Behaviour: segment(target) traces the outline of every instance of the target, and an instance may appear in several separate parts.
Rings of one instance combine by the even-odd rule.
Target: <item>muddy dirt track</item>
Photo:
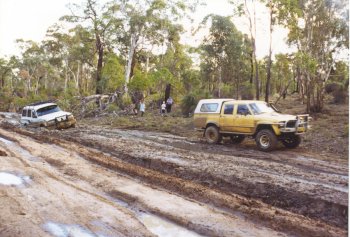
[[[257,150],[253,143],[213,145],[209,145],[200,139],[192,139],[161,133],[117,129],[81,125],[77,128],[62,131],[50,130],[26,130],[11,126],[4,126],[0,129],[0,205],[2,212],[0,216],[0,236],[182,236],[347,236],[348,216],[348,163],[331,156],[324,157],[301,150],[290,150],[282,149],[269,153],[264,153]],[[4,177],[14,183],[1,182]]]

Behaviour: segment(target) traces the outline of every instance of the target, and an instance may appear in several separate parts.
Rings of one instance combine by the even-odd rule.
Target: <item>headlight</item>
[[[282,121],[278,122],[278,127],[281,128],[285,127],[285,123],[287,123],[285,121]]]

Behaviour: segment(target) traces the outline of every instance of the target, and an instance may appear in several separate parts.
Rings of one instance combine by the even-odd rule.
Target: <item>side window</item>
[[[226,104],[224,107],[224,114],[228,114],[232,115],[233,114],[234,106],[233,104]]]
[[[32,111],[32,116],[33,118],[37,118],[37,114],[35,110]]]
[[[28,110],[28,117],[32,117],[32,111],[30,110]]]
[[[23,110],[22,111],[22,115],[23,117],[27,117],[27,110],[25,109]]]
[[[206,103],[202,104],[202,105],[200,109],[201,112],[216,112],[218,107],[218,103]]]
[[[247,105],[245,104],[240,104],[239,106],[238,104],[237,113],[237,114],[244,115],[250,114],[250,112]]]

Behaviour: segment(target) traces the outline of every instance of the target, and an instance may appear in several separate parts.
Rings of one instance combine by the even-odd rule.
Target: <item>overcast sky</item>
[[[61,16],[70,13],[66,5],[71,2],[79,3],[83,0],[0,0],[0,57],[9,56],[15,54],[19,55],[19,51],[14,40],[18,39],[31,40],[39,42],[44,39],[48,27],[56,23]],[[265,13],[263,7],[257,7],[258,15],[257,50],[257,56],[261,58],[268,54],[269,37],[268,36],[268,18]],[[197,23],[201,21],[205,16],[212,13],[225,16],[232,14],[232,6],[228,5],[227,0],[207,0],[207,6],[199,8],[194,18]],[[273,47],[274,53],[284,52],[288,51],[285,41],[287,35],[287,31],[283,29],[277,29],[274,34]],[[182,41],[195,46],[199,44],[204,32],[194,37],[189,34],[185,34]],[[237,28],[245,33],[248,33],[247,25],[241,20],[235,22]]]

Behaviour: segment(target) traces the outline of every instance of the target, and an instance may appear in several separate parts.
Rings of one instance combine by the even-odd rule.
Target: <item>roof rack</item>
[[[35,106],[47,103],[54,103],[57,101],[53,99],[51,100],[43,101],[32,103],[26,106]]]

